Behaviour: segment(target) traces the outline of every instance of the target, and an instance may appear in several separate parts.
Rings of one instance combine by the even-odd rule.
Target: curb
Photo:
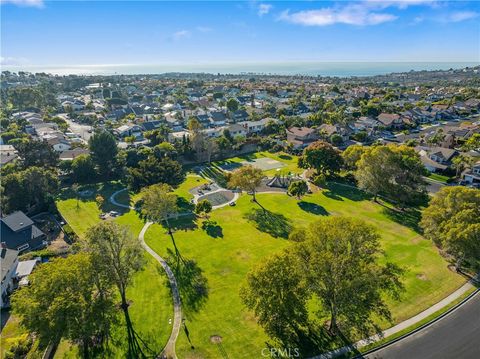
[[[365,356],[376,352],[396,343],[411,336],[441,320],[466,303],[470,300],[475,296],[480,293],[480,288],[477,289],[461,301],[451,308],[442,314],[417,328],[396,338],[381,345],[372,349],[357,355],[352,358],[356,359],[362,358]]]

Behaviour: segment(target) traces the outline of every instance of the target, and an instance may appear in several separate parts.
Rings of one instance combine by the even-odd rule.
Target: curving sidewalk
[[[115,198],[117,194],[118,194],[127,190],[127,188],[125,188],[120,190],[119,190],[115,192],[109,197],[109,201],[113,204],[120,207],[125,208],[131,209],[134,210],[135,208],[133,206],[127,205],[117,202]]]
[[[177,358],[175,350],[175,345],[181,328],[182,320],[181,302],[176,279],[173,272],[164,259],[157,254],[152,248],[147,245],[144,239],[144,236],[147,230],[154,222],[147,222],[142,229],[138,237],[140,242],[144,249],[160,263],[166,272],[171,288],[174,306],[174,316],[171,334],[168,341],[163,350],[160,356],[162,358]]]

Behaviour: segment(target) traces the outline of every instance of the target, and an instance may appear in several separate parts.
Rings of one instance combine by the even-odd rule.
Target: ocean
[[[264,74],[292,75],[327,76],[345,77],[358,76],[369,76],[380,75],[395,72],[403,72],[425,70],[440,70],[457,69],[480,65],[480,63],[466,62],[287,62],[275,62],[265,63],[224,63],[180,64],[176,65],[172,64],[127,65],[123,64],[113,65],[83,65],[61,66],[2,66],[2,70],[16,71],[41,72],[62,75],[74,74],[83,75],[143,74],[158,74],[172,72],[197,73],[243,74],[247,73]]]

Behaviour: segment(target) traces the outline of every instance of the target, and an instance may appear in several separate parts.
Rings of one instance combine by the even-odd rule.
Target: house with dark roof
[[[226,124],[226,120],[227,120],[225,113],[218,111],[212,111],[210,114],[211,121],[212,121],[215,126],[222,126]]]
[[[141,125],[141,126],[145,131],[149,131],[154,130],[160,127],[162,123],[162,121],[157,120],[144,122]]]
[[[46,235],[40,229],[35,226],[34,222],[21,211],[17,211],[0,219],[1,231],[1,241],[3,246],[9,249],[13,249],[20,252],[37,249],[46,246]]]
[[[318,131],[314,129],[306,127],[292,127],[287,129],[286,128],[287,142],[293,145],[293,148],[298,149],[304,148],[314,141],[318,140],[319,136]]]
[[[3,246],[0,249],[1,280],[0,304],[0,308],[4,308],[8,306],[8,298],[9,294],[13,291],[14,287],[14,282],[16,271],[18,264],[18,250],[9,249]]]
[[[245,121],[247,120],[249,116],[248,112],[242,109],[235,111],[232,115],[233,119],[238,122]]]

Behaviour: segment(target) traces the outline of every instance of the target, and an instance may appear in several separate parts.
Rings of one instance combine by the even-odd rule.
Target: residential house
[[[217,127],[215,128],[210,128],[202,130],[202,131],[206,138],[217,138],[222,136],[224,131],[225,127]]]
[[[42,231],[35,226],[34,222],[21,211],[17,211],[0,219],[1,231],[1,241],[5,243],[6,248],[17,250],[21,252],[29,250],[34,250],[45,246],[47,237]]]
[[[226,124],[227,118],[225,114],[225,113],[219,111],[215,111],[210,113],[210,119],[213,125],[216,126],[223,126]]]
[[[341,138],[343,143],[344,142],[349,140],[350,132],[349,130],[345,128],[338,125],[324,124],[322,124],[319,128],[320,134],[321,134],[325,135],[329,140],[333,135],[339,135]]]
[[[18,263],[18,251],[16,250],[7,248],[3,242],[0,251],[1,280],[0,304],[0,308],[8,307],[9,302],[8,297],[14,288],[14,283],[16,271]]]
[[[381,125],[388,129],[398,129],[402,127],[403,127],[404,123],[401,116],[397,114],[381,113],[377,118]]]
[[[142,129],[143,128],[138,125],[134,124],[128,124],[120,126],[113,131],[119,138],[130,137],[128,136],[133,136],[136,138],[142,138]]]
[[[62,106],[64,110],[67,110],[69,108],[70,108],[74,111],[79,111],[84,109],[85,108],[85,104],[83,101],[75,99],[76,100],[71,101],[69,100],[62,102],[61,106]]]
[[[79,156],[83,155],[87,155],[89,154],[89,150],[82,148],[78,147],[76,148],[64,151],[60,154],[59,159],[62,160],[68,161],[72,161]]]
[[[232,117],[235,122],[240,122],[248,120],[249,115],[247,111],[243,110],[238,110],[234,112],[233,111]]]
[[[32,259],[34,260],[19,261],[18,264],[15,275],[15,278],[18,282],[19,286],[25,286],[29,284],[28,276],[32,273],[34,269],[40,261],[39,259]]]
[[[465,182],[471,184],[476,184],[480,183],[480,161],[477,161],[472,167],[471,169],[466,171],[462,173],[462,177]]]
[[[248,130],[243,126],[239,124],[232,124],[227,127],[232,137],[241,136],[247,136],[248,132]]]
[[[257,121],[245,121],[238,124],[240,124],[244,126],[247,130],[249,134],[253,134],[260,133],[265,127],[268,122],[273,121],[278,121],[275,119],[269,118],[265,118]]]
[[[314,129],[306,127],[293,127],[286,129],[287,139],[288,144],[292,144],[294,149],[301,149],[307,146],[314,141],[318,140],[319,136],[318,131]]]
[[[419,154],[422,162],[428,171],[433,173],[446,170],[451,164],[454,157],[458,155],[458,151],[449,148],[437,147],[429,147],[417,146],[415,149]]]
[[[7,145],[1,144],[0,147],[0,168],[18,158],[18,153],[12,145]]]
[[[368,136],[370,136],[377,130],[380,125],[380,123],[375,119],[369,117],[363,116],[357,119],[350,127],[353,131],[355,133],[362,132],[366,132]]]
[[[55,151],[60,152],[61,152],[72,149],[69,141],[62,137],[56,136],[52,137],[49,137],[43,140],[46,142],[51,146],[52,146]]]
[[[142,127],[144,131],[151,131],[157,129],[161,126],[162,122],[163,121],[155,120],[153,121],[147,121],[142,123],[141,126]]]
[[[183,138],[188,138],[190,137],[190,133],[189,131],[181,130],[180,131],[176,131],[168,133],[168,140],[170,143],[174,143],[174,142],[183,140]]]

